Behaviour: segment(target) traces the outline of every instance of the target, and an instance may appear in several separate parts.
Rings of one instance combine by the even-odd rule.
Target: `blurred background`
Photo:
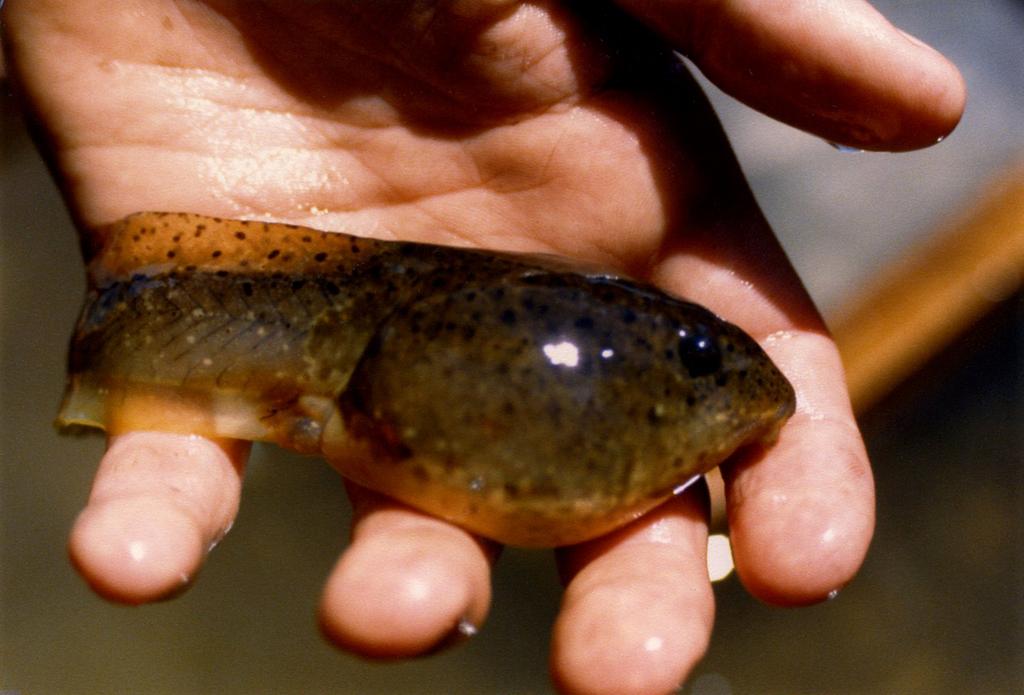
[[[838,152],[819,140],[766,119],[708,87],[757,196],[843,346],[877,477],[879,516],[877,535],[863,572],[837,599],[799,611],[765,607],[748,596],[733,575],[715,584],[718,616],[710,652],[682,692],[704,695],[744,693],[1024,693],[1024,330],[1021,253],[1024,219],[1024,3],[1012,0],[879,0],[874,4],[898,25],[940,49],[961,68],[971,93],[964,121],[948,140],[926,151],[901,155]],[[494,612],[479,636],[451,652],[402,664],[373,664],[336,652],[319,639],[313,619],[322,581],[345,542],[348,510],[339,480],[322,462],[258,448],[249,471],[240,518],[190,591],[173,602],[133,609],[107,604],[90,593],[66,562],[65,534],[85,499],[102,441],[58,437],[50,426],[62,388],[65,345],[81,299],[83,281],[74,234],[59,197],[7,94],[0,96],[0,567],[0,693],[548,693],[548,633],[561,593],[549,553],[510,550],[496,569]]]

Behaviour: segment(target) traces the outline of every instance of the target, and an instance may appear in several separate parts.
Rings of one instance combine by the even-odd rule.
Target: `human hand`
[[[108,3],[11,0],[4,12],[13,75],[40,124],[43,141],[74,215],[83,229],[144,209],[186,210],[215,215],[275,219],[358,234],[518,250],[549,251],[617,267],[710,307],[758,338],[798,389],[798,410],[775,447],[759,460],[738,458],[724,467],[733,545],[740,577],[756,596],[781,604],[813,603],[848,581],[862,560],[873,526],[872,486],[864,450],[848,405],[836,350],[758,211],[704,100],[661,43],[606,6],[506,2],[396,3]],[[928,144],[953,127],[962,106],[962,88],[954,70],[936,54],[913,45],[860,2],[785,4],[798,18],[761,3],[626,2],[673,46],[692,54],[719,83],[763,108],[835,142],[898,150]],[[623,530],[557,553],[568,587],[555,632],[551,669],[562,689],[575,692],[662,692],[676,686],[706,648],[714,608],[704,566],[705,511],[698,491],[676,498]],[[153,601],[181,589],[235,516],[247,446],[138,431],[113,438],[71,539],[71,556],[89,583],[114,601]],[[376,657],[417,655],[448,638],[462,619],[479,626],[487,613],[493,544],[366,491],[351,488],[356,519],[352,542],[328,580],[320,611],[325,634],[349,649]],[[778,66],[778,79],[763,78],[759,66]]]

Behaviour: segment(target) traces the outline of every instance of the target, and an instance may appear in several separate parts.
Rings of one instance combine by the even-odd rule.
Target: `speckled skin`
[[[623,278],[574,272],[566,261],[401,242],[377,241],[283,225],[217,219],[178,213],[140,213],[101,231],[99,251],[90,262],[90,289],[70,350],[68,390],[58,423],[121,430],[144,428],[270,441],[299,451],[322,454],[351,479],[497,540],[520,545],[548,546],[579,542],[621,525],[668,497],[678,485],[716,465],[741,445],[771,438],[794,409],[792,388],[751,337],[702,308]]]

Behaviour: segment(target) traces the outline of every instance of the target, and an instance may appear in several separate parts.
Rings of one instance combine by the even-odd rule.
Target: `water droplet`
[[[458,623],[456,629],[459,634],[464,637],[473,637],[478,633],[479,629],[473,622],[466,618],[461,618]]]
[[[836,150],[841,153],[861,153],[865,151],[860,148],[855,147],[833,142],[828,142],[828,144]]]
[[[469,485],[470,491],[478,492],[483,489],[485,482],[482,476],[476,476],[470,481]]]
[[[837,598],[839,594],[839,589],[834,589],[830,591],[829,591],[827,595],[827,600],[831,601]]]
[[[791,331],[781,330],[767,336],[764,340],[764,344],[773,344],[777,342],[787,341],[795,337]]]

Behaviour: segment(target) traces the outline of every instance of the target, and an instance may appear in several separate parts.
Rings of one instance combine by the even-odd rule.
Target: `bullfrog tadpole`
[[[144,429],[271,442],[304,453],[322,455],[349,479],[495,540],[518,545],[551,546],[580,542],[618,527],[671,496],[683,483],[712,468],[744,444],[769,441],[793,411],[795,393],[755,340],[699,305],[612,273],[583,270],[566,259],[367,239],[288,225],[205,217],[187,213],[139,213],[97,231],[98,243],[88,264],[88,294],[70,346],[67,390],[57,423],[64,427],[94,427],[113,433]]]

